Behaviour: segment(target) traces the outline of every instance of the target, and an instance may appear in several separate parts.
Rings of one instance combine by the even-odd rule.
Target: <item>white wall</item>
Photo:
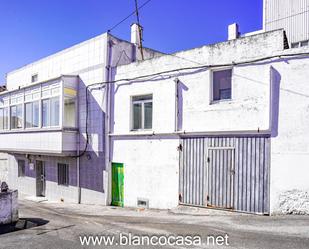
[[[14,133],[6,133],[1,134],[0,146],[2,150],[4,150],[12,152],[17,151],[43,153],[68,153],[76,151],[76,132],[63,132],[60,130],[54,130],[56,131],[40,132],[36,132]]]
[[[137,83],[120,82],[115,85],[115,108],[114,113],[115,117],[114,134],[131,134],[130,129],[130,96],[153,93],[153,131],[157,133],[174,131],[175,107],[175,85],[174,81],[177,77],[181,84],[183,100],[183,131],[189,132],[204,131],[212,132],[219,131],[255,131],[268,129],[269,123],[270,64],[257,67],[247,66],[234,66],[232,82],[232,100],[211,104],[211,70],[207,69],[201,70],[188,70],[180,72],[175,72],[164,75],[141,80]],[[281,51],[283,47],[283,31],[277,31],[216,44],[178,53],[174,56],[163,56],[140,63],[134,63],[117,68],[116,80],[127,78],[132,78],[144,75],[197,65],[188,61],[195,61],[206,65],[210,64],[219,65],[272,55]]]
[[[3,153],[0,153],[0,182],[6,181],[7,183],[8,179],[8,159],[7,154]]]
[[[272,125],[270,189],[271,213],[278,212],[290,205],[292,209],[309,211],[309,183],[308,178],[309,142],[308,138],[309,110],[308,100],[309,92],[309,59],[299,57],[295,59],[281,59],[275,58],[272,62],[268,60],[252,65],[238,65],[233,67],[232,92],[232,100],[214,104],[210,104],[211,79],[209,69],[202,72],[189,73],[193,71],[167,73],[160,76],[146,78],[136,82],[120,82],[116,84],[115,90],[114,150],[113,161],[125,164],[125,205],[136,205],[136,198],[147,194],[133,184],[139,181],[142,175],[136,174],[141,165],[148,164],[160,169],[164,169],[164,158],[172,156],[176,144],[171,144],[170,140],[163,139],[157,144],[149,144],[155,138],[142,137],[143,132],[130,131],[130,97],[136,95],[153,94],[153,129],[148,133],[174,133],[175,101],[175,84],[173,80],[177,77],[183,85],[183,130],[187,132],[210,132],[215,131],[226,134],[241,130],[244,134],[266,130]],[[187,60],[193,60],[198,62],[220,64],[236,62],[251,58],[259,58],[276,54],[288,54],[309,51],[305,49],[283,51],[283,40],[282,31],[276,31],[215,45],[178,53],[175,55],[186,58],[186,61],[170,56],[164,56],[148,61],[122,66],[117,69],[116,79],[131,78],[177,68],[186,67],[191,64]],[[158,183],[165,184],[164,171],[159,171],[161,175],[155,174],[146,177],[149,184],[153,181],[157,187]],[[160,189],[162,195],[156,195],[158,189],[153,189],[149,196],[157,196],[150,198],[150,202],[157,202],[157,197],[162,200],[158,207],[165,207],[164,191]],[[172,178],[175,182],[168,187],[173,190],[178,178]],[[270,102],[270,88],[273,89],[272,98]],[[168,205],[177,205],[176,199]],[[270,119],[270,103],[273,111]],[[175,197],[170,193],[169,200]],[[277,106],[279,100],[279,117]],[[131,200],[129,196],[135,196]]]
[[[158,139],[144,138],[146,139],[126,140],[115,140],[113,144],[114,150],[113,162],[124,163],[124,205],[128,207],[137,207],[137,198],[148,199],[150,208],[158,208],[162,209],[172,208],[178,205],[178,189],[179,167],[179,153],[177,150],[177,146],[179,146],[179,139]]]
[[[26,177],[18,177],[18,166],[17,161],[18,159],[14,156],[9,154],[8,157],[9,169],[8,180],[8,184],[10,189],[16,189],[21,193],[29,195],[36,196],[36,179],[32,177],[24,176]]]
[[[178,103],[183,106],[183,131],[188,132],[236,131],[249,130],[256,132],[268,128],[269,124],[270,65],[262,65],[258,67],[246,66],[237,66],[233,67],[232,92],[232,100],[219,103],[211,104],[211,73],[208,69],[200,71],[191,70],[169,73],[135,82],[120,82],[115,85],[113,149],[112,162],[124,163],[124,176],[125,206],[137,206],[137,198],[149,199],[149,205],[153,208],[172,208],[178,206],[179,164],[179,157],[177,149],[180,140],[175,136],[164,137],[163,133],[173,133],[175,129],[175,79],[179,78],[182,98]],[[190,61],[196,61],[205,64],[217,64],[232,63],[232,60],[241,61],[257,56],[262,57],[280,51],[282,47],[283,35],[281,31],[259,35],[177,53],[176,56],[162,56],[155,59],[123,66],[117,68],[116,79],[129,78],[170,70],[183,67],[198,66]],[[153,94],[153,125],[151,131],[131,131],[131,96]],[[155,137],[147,136],[141,137],[145,132],[159,134]],[[254,47],[262,48],[258,53]]]

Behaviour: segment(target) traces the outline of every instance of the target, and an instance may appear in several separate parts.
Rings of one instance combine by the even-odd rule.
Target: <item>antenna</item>
[[[138,5],[137,0],[135,0],[135,9],[136,9],[135,11],[137,19],[138,28],[139,32],[139,43],[140,47],[139,47],[141,54],[142,60],[144,60],[143,50],[142,41],[142,35],[140,22],[139,18]]]

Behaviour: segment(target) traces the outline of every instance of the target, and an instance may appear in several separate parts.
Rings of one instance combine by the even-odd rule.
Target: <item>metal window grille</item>
[[[58,184],[61,185],[69,185],[69,165],[67,164],[58,163]]]

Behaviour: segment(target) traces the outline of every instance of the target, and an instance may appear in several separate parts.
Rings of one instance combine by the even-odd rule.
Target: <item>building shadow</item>
[[[177,90],[176,88],[178,98],[177,101],[178,101],[177,106],[178,104],[177,117],[177,131],[180,130],[182,130],[183,126],[183,93],[184,91],[188,91],[189,89],[183,82],[179,80],[177,84]]]
[[[271,67],[271,96],[270,109],[271,107],[270,117],[271,137],[277,137],[278,135],[279,114],[280,92],[281,76],[279,72],[272,66]]]
[[[21,218],[23,219],[19,219],[18,221],[11,224],[0,225],[0,235],[17,231],[28,229],[45,225],[46,224],[50,221],[39,218]]]

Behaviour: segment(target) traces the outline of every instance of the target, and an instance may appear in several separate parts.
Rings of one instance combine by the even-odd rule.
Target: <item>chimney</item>
[[[240,34],[239,29],[239,27],[237,23],[234,23],[228,26],[228,40],[233,40],[239,38]]]
[[[131,26],[131,43],[135,44],[136,45],[140,45],[140,32],[142,36],[142,34],[143,28],[137,24],[135,23],[134,22]]]
[[[131,26],[131,44],[132,42],[135,46],[136,61],[137,60],[142,60],[143,58],[142,44],[143,28],[139,25],[135,23],[134,22]]]

